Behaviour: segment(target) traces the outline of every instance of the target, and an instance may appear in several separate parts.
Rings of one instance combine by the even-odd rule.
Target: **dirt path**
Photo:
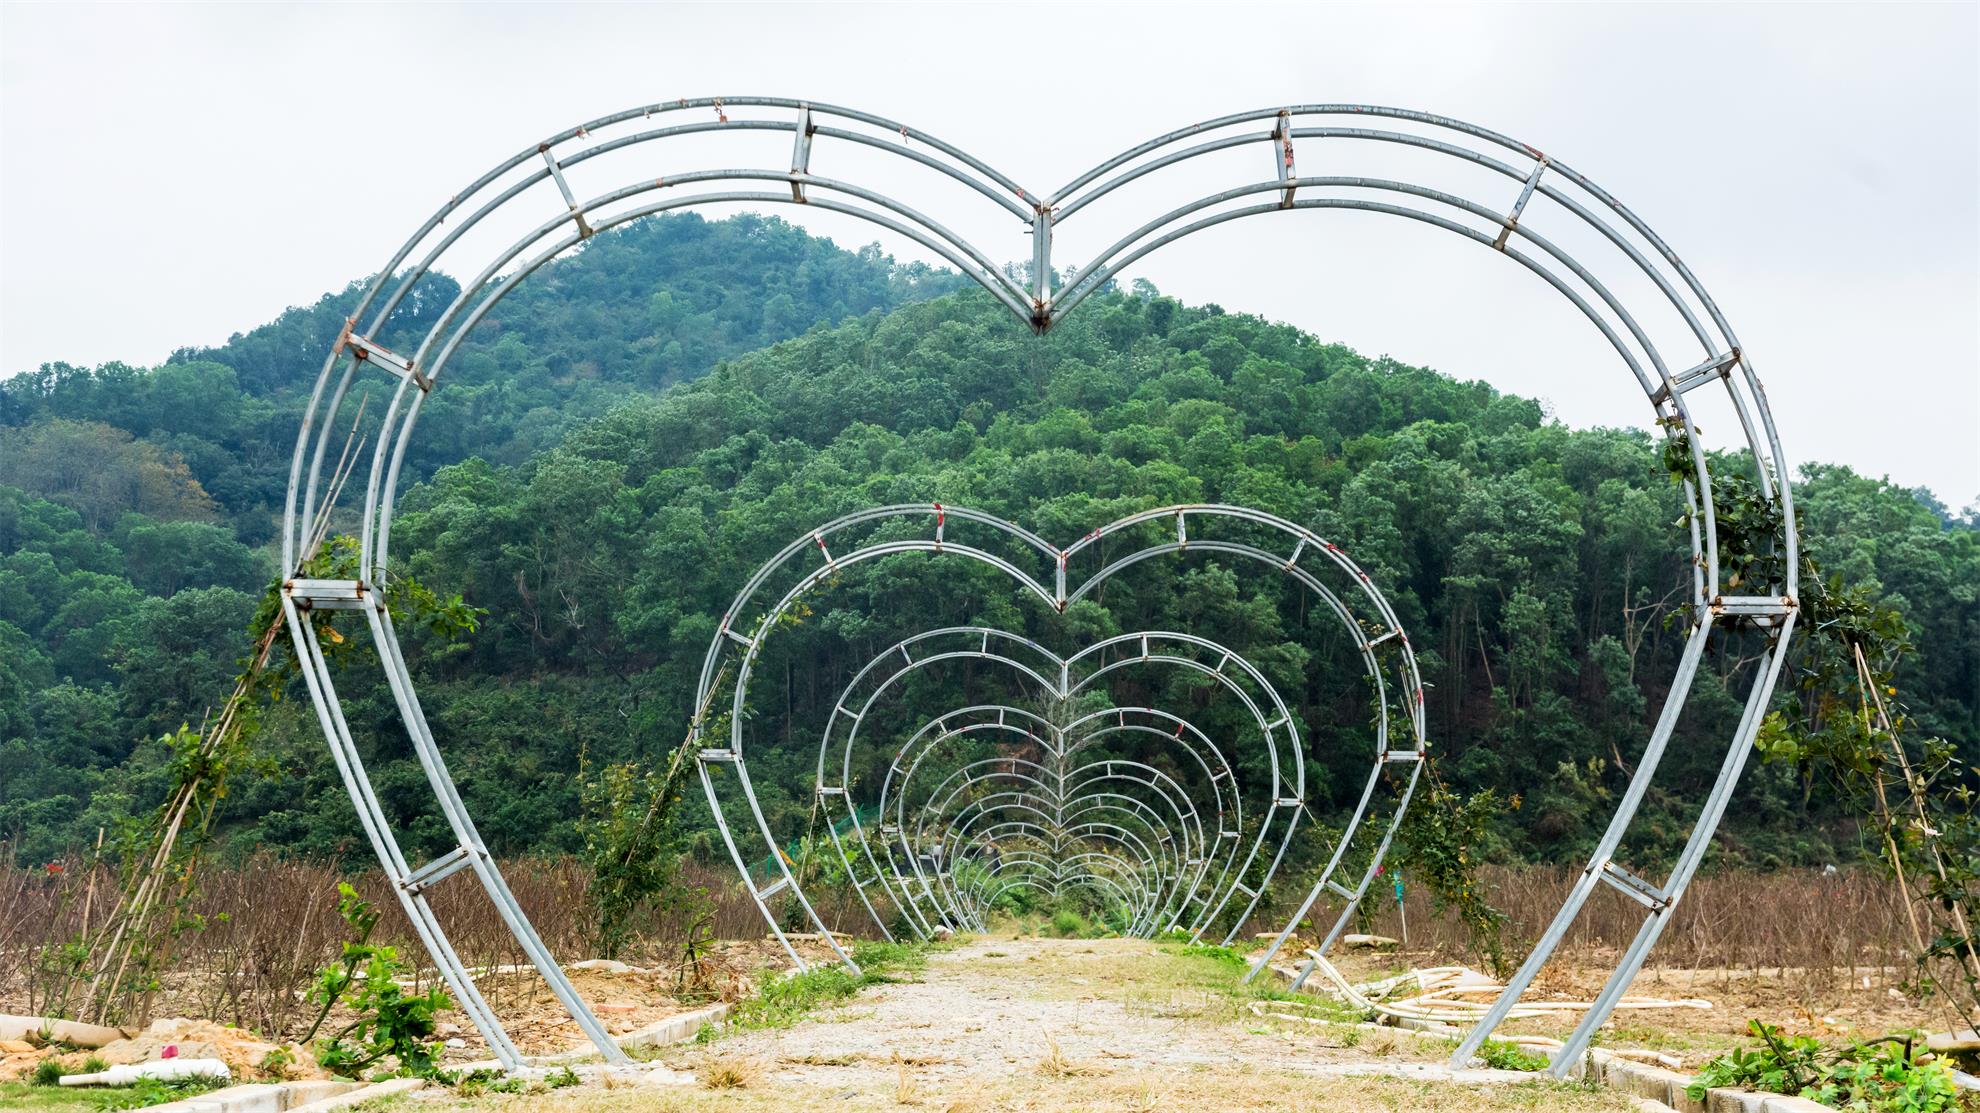
[[[592,1084],[536,1097],[489,1097],[468,1102],[436,1096],[420,1103],[462,1108],[834,1110],[921,1108],[964,1113],[993,1110],[1154,1109],[1459,1110],[1533,1109],[1620,1110],[1632,1107],[1617,1095],[1495,1071],[1448,1072],[1442,1064],[1448,1045],[1338,1025],[1307,1025],[1260,1019],[1232,989],[1233,971],[1211,959],[1182,956],[1144,940],[983,940],[935,954],[918,980],[876,987],[786,1029],[745,1031],[665,1053],[660,1062],[699,1081],[669,1085]]]
[[[924,1077],[940,1080],[1006,1076],[1016,1069],[1033,1069],[1056,1048],[1061,1059],[1120,1068],[1248,1065],[1308,1070],[1367,1060],[1370,1055],[1310,1033],[1289,1031],[1261,1022],[1247,1025],[1224,988],[1145,940],[979,941],[934,956],[918,981],[877,987],[846,1005],[788,1030],[744,1033],[721,1041],[718,1053],[760,1056],[778,1064],[777,1075],[793,1081],[818,1081],[878,1073],[894,1076],[893,1055],[918,1064]],[[852,1064],[812,1065],[852,1057]],[[1428,1064],[1430,1054],[1408,1054]]]

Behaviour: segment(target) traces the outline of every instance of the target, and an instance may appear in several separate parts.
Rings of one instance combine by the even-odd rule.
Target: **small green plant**
[[[1480,1056],[1487,1066],[1494,1069],[1533,1072],[1545,1069],[1550,1064],[1548,1059],[1530,1052],[1513,1042],[1501,1040],[1487,1040],[1480,1050]]]
[[[295,1061],[294,1055],[288,1047],[277,1047],[264,1055],[256,1068],[266,1076],[284,1076]]]
[[[1757,1020],[1749,1020],[1748,1031],[1763,1042],[1761,1047],[1748,1049],[1737,1048],[1708,1062],[1686,1092],[1701,1101],[1709,1088],[1731,1086],[1796,1095],[1820,1076],[1822,1047],[1817,1039],[1784,1035],[1779,1029]]]
[[[490,1091],[490,1087],[502,1081],[503,1075],[498,1070],[483,1069],[468,1071],[436,1071],[435,1080],[454,1089],[458,1095],[464,1098],[478,1097]]]
[[[672,821],[672,809],[680,800],[682,783],[693,767],[685,747],[676,751],[664,769],[650,768],[638,762],[621,762],[593,768],[585,755],[580,755],[582,815],[579,825],[593,874],[590,895],[597,915],[594,942],[600,956],[616,958],[634,934],[641,911],[686,899],[687,892],[678,882],[680,834]]]
[[[1436,766],[1428,764],[1427,791],[1422,791],[1420,805],[1410,808],[1398,832],[1401,852],[1400,865],[1433,897],[1438,912],[1453,914],[1467,927],[1474,946],[1495,973],[1503,976],[1511,970],[1504,949],[1505,914],[1486,901],[1476,875],[1479,864],[1479,849],[1488,839],[1491,826],[1506,810],[1505,802],[1490,789],[1463,798],[1445,786]]]
[[[546,1086],[553,1090],[579,1085],[582,1081],[581,1077],[567,1065],[547,1074],[544,1080]]]
[[[109,1064],[100,1056],[92,1054],[86,1058],[79,1073],[99,1073],[108,1069]]]
[[[1950,1113],[1958,1108],[1958,1091],[1950,1072],[1938,1062],[1920,1062],[1911,1035],[1896,1035],[1830,1049],[1811,1037],[1786,1035],[1776,1027],[1752,1019],[1747,1028],[1761,1043],[1760,1047],[1734,1050],[1708,1062],[1686,1091],[1693,1100],[1703,1101],[1709,1088],[1740,1087],[1797,1096],[1842,1109],[1879,1113]]]
[[[33,1084],[40,1086],[56,1086],[65,1072],[57,1061],[53,1059],[45,1059],[38,1063],[30,1077]]]
[[[380,914],[347,883],[339,883],[338,911],[356,938],[345,942],[340,962],[319,970],[309,997],[321,1010],[301,1042],[310,1041],[339,1002],[356,1014],[356,1019],[316,1047],[318,1063],[333,1073],[353,1077],[389,1056],[395,1059],[398,1073],[425,1077],[435,1075],[440,1044],[432,1040],[435,1014],[447,1005],[446,993],[437,987],[424,994],[408,995],[396,981],[404,973],[395,948],[369,942]]]
[[[1827,1080],[1803,1095],[1838,1108],[1863,1108],[1911,1113],[1936,1113],[1959,1108],[1958,1089],[1950,1073],[1938,1062],[1920,1063],[1915,1060],[1910,1039],[1877,1042],[1873,1054],[1842,1059],[1831,1067]]]
[[[594,876],[589,893],[596,915],[595,946],[601,957],[616,958],[636,932],[641,913],[674,912],[689,922],[677,959],[676,992],[684,992],[701,984],[706,975],[705,962],[712,939],[713,907],[705,891],[680,884],[685,837],[675,815],[702,737],[721,737],[729,733],[729,716],[706,717],[708,709],[722,688],[726,670],[720,672],[695,720],[696,727],[673,752],[663,767],[628,761],[593,768],[587,752],[580,752],[580,817],[578,826]]]

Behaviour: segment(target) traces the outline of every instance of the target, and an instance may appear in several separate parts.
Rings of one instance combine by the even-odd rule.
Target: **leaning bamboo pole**
[[[243,725],[243,713],[256,692],[284,626],[278,618],[257,636],[250,662],[217,715],[203,729],[193,774],[180,783],[161,811],[162,822],[149,856],[128,876],[124,894],[109,919],[102,960],[91,964],[90,982],[79,1012],[80,1019],[100,1023],[109,1017],[134,964],[144,962],[161,967],[169,958],[170,930],[159,940],[156,916],[168,903],[162,898],[176,877],[177,901],[189,893],[193,884],[197,847],[211,830],[218,799],[207,775],[215,758],[236,738]],[[368,395],[360,399],[321,508],[309,526],[303,560],[315,559],[327,537],[332,511],[355,466],[364,443],[360,430]],[[190,819],[197,834],[194,852],[175,869],[173,864]],[[139,1016],[147,1015],[156,989],[156,981],[147,981]],[[156,941],[149,954],[140,957],[148,942]]]

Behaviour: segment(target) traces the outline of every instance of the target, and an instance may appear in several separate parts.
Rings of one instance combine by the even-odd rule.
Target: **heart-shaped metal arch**
[[[1156,795],[1178,809],[1183,845],[1198,854],[1188,875],[1181,905],[1164,923],[1197,935],[1229,897],[1229,883],[1244,875],[1236,859],[1244,809],[1230,762],[1205,732],[1180,716],[1144,707],[1111,707],[1062,725],[1025,709],[1001,705],[979,705],[950,711],[912,734],[892,762],[874,808],[880,818],[891,814],[898,837],[877,839],[889,861],[882,867],[870,853],[874,839],[861,839],[855,808],[847,831],[896,906],[912,911],[915,885],[884,885],[890,874],[907,880],[894,848],[926,844],[929,814],[919,805],[912,825],[906,818],[913,782],[923,760],[947,744],[977,736],[1006,739],[1024,750],[1041,749],[1063,781],[1096,766],[1119,766],[1143,778]],[[1116,734],[1180,751],[1176,766],[1189,784],[1142,762],[1099,756],[1071,765],[1089,747]],[[965,902],[954,899],[954,872],[946,868],[935,875],[950,911],[959,911]],[[849,876],[858,884],[864,881],[834,823],[833,838]],[[1030,767],[1041,763],[1001,756],[977,761],[957,772],[1005,763]],[[924,893],[931,888],[914,854],[902,855]],[[892,935],[862,884],[861,896],[879,929]],[[926,918],[910,916],[918,932],[928,934]],[[1063,784],[1055,789],[1056,804],[1065,805]],[[952,842],[953,829],[943,831],[942,842]],[[961,857],[953,852],[943,855],[945,864]],[[964,916],[980,929],[980,917]]]
[[[1000,756],[978,760],[956,769],[934,787],[925,806],[917,810],[910,830],[903,821],[903,844],[939,848],[931,866],[935,885],[924,884],[924,893],[939,900],[944,917],[979,931],[987,929],[981,909],[970,907],[957,880],[958,863],[966,863],[995,843],[997,827],[990,821],[1006,819],[1011,811],[1000,802],[1005,793],[988,790],[1008,787],[1017,799],[1049,809],[1051,852],[1057,858],[1076,835],[1076,820],[1094,811],[1117,815],[1158,852],[1143,862],[1155,897],[1125,934],[1149,935],[1175,924],[1198,901],[1216,828],[1207,826],[1185,787],[1161,770],[1144,762],[1099,758],[1076,765]],[[919,872],[921,855],[911,858]]]
[[[950,745],[969,741],[1013,744],[1019,753],[1037,748],[1049,764],[1045,770],[1063,781],[1085,767],[1070,765],[1073,755],[1063,740],[1065,730],[1053,724],[1020,724],[1021,708],[986,707],[949,713],[916,732],[892,759],[873,809],[881,823],[877,840],[854,824],[834,842],[876,925],[887,933],[886,921],[873,903],[874,894],[846,849],[848,842],[861,851],[882,898],[905,916],[910,930],[924,938],[945,920],[945,910],[923,911],[916,894],[928,895],[930,886],[913,847],[928,845],[932,802],[940,797],[942,785],[933,791],[916,786],[926,760],[953,747],[966,751],[949,757],[962,760],[973,756],[968,747]],[[971,761],[948,777],[976,771],[956,787],[973,786],[983,778],[1044,764],[1011,754]],[[1176,783],[1176,797],[1200,828],[1202,808],[1193,793]],[[1211,809],[1222,803],[1222,784],[1212,782]],[[1185,903],[1191,903],[1206,870],[1198,870]],[[995,714],[972,722],[970,712]],[[948,767],[930,767],[931,776]],[[909,807],[921,792],[910,819]],[[1169,797],[1165,786],[1157,795]],[[876,842],[882,854],[872,854]],[[1151,775],[1168,776],[1150,768]],[[1063,782],[1055,791],[1063,796]],[[890,878],[906,882],[897,886]]]
[[[1322,947],[1330,946],[1370,887],[1420,776],[1425,747],[1422,684],[1411,645],[1386,597],[1337,545],[1283,518],[1248,508],[1198,504],[1144,511],[1092,530],[1063,549],[999,517],[968,508],[931,505],[886,507],[856,512],[802,533],[752,575],[726,611],[708,649],[694,706],[709,710],[728,684],[727,743],[701,749],[701,781],[725,843],[772,932],[800,963],[767,899],[788,893],[849,968],[853,962],[805,894],[762,807],[747,768],[746,711],[750,682],[766,640],[813,589],[868,561],[908,554],[957,558],[990,566],[1012,578],[1023,592],[1061,611],[1118,575],[1150,559],[1168,554],[1206,553],[1258,563],[1293,580],[1326,604],[1352,638],[1373,695],[1374,754],[1362,793],[1318,880],[1252,971],[1262,970],[1326,891],[1348,902]],[[1266,819],[1286,815],[1284,836],[1262,879],[1235,887],[1251,901],[1225,941],[1235,937],[1282,860],[1305,798],[1304,756],[1293,715],[1263,675],[1233,651],[1193,635],[1168,632],[1120,635],[1063,658],[1028,638],[993,630],[944,628],[911,637],[877,654],[834,703],[820,755],[818,791],[821,804],[843,806],[855,827],[860,821],[851,800],[853,736],[876,696],[901,677],[930,663],[959,657],[998,661],[1027,674],[1057,699],[1076,693],[1070,669],[1090,658],[1095,662],[1081,686],[1151,653],[1151,640],[1208,651],[1215,665],[1166,652],[1153,655],[1229,682],[1224,669],[1235,665],[1276,703],[1271,716],[1242,693],[1266,741],[1273,776]],[[1409,764],[1358,884],[1351,889],[1334,878],[1392,766]],[[748,816],[763,855],[744,853],[727,816],[731,807]],[[849,724],[836,770],[827,759],[833,729],[842,720]],[[761,857],[773,864],[774,880],[759,888],[747,864]],[[1118,537],[1135,547],[1110,558],[1105,546]],[[1402,742],[1391,742],[1391,719],[1404,725]],[[1290,761],[1280,762],[1277,740],[1287,738]],[[1270,825],[1261,824],[1252,854],[1265,842]],[[926,641],[933,646],[918,657],[910,650]],[[907,522],[919,526],[919,535],[901,533]],[[1013,649],[1030,654],[1030,662],[1007,655]]]
[[[1788,464],[1750,358],[1702,285],[1649,226],[1585,176],[1530,145],[1450,117],[1381,106],[1312,103],[1231,114],[1167,133],[1117,154],[1050,194],[1032,191],[957,146],[883,116],[790,98],[733,97],[669,100],[603,116],[533,143],[447,198],[372,278],[318,375],[292,457],[281,542],[286,617],[318,716],[369,840],[449,989],[505,1065],[520,1056],[460,965],[423,896],[425,887],[458,870],[471,868],[556,995],[609,1059],[622,1058],[528,924],[465,811],[427,725],[379,589],[387,573],[391,518],[399,474],[420,408],[469,330],[535,269],[601,231],[652,213],[712,204],[802,204],[891,228],[955,265],[1037,330],[1047,329],[1126,266],[1174,239],[1235,219],[1295,211],[1356,211],[1394,216],[1444,230],[1509,258],[1568,300],[1615,349],[1666,434],[1692,461],[1685,487],[1694,570],[1690,603],[1697,620],[1631,780],[1577,885],[1498,1001],[1453,1055],[1460,1063],[1477,1049],[1537,974],[1597,884],[1606,883],[1645,905],[1645,920],[1602,991],[1552,1063],[1557,1076],[1572,1066],[1635,974],[1697,869],[1749,753],[1795,624],[1798,559]],[[1612,861],[1666,748],[1709,639],[1756,628],[1766,640],[1740,721],[1684,849],[1662,885],[1637,878]],[[416,869],[406,861],[369,784],[327,666],[299,614],[314,607],[364,611],[390,687],[459,849]],[[1717,385],[1737,418],[1757,488],[1782,522],[1778,579],[1745,596],[1725,594],[1706,447],[1685,395]],[[965,191],[965,201],[1021,227],[1032,264],[1028,282],[1006,276],[989,254],[914,207],[867,186],[816,172],[828,147],[919,168]],[[1067,287],[1054,288],[1055,236],[1088,206],[1132,207],[1131,183],[1169,178],[1169,169],[1216,153],[1261,149],[1256,171],[1184,205],[1129,215],[1135,232],[1093,254]],[[397,384],[378,426],[364,481],[358,580],[308,580],[299,571],[328,529],[337,494],[365,463],[357,452],[334,455],[359,371],[372,367]],[[1355,153],[1379,146],[1403,149],[1501,184],[1476,196],[1445,187],[1378,177],[1300,175],[1297,154],[1325,147],[1329,169],[1350,167]],[[788,170],[715,158],[706,170],[640,162],[642,152],[697,136],[723,143],[782,134],[790,138]],[[473,276],[405,354],[377,342],[425,277],[443,264]],[[467,233],[495,214],[520,212],[536,204],[547,218],[505,250],[481,255]],[[1668,360],[1643,324],[1646,306],[1672,316],[1693,355]],[[580,199],[570,179],[615,168],[620,182]],[[1540,230],[1592,232],[1594,248],[1576,257]],[[748,181],[776,186],[765,191],[728,188]]]
[[[1240,923],[1250,914],[1258,896],[1283,858],[1297,822],[1297,810],[1275,806],[1278,801],[1304,798],[1304,760],[1292,711],[1265,675],[1235,652],[1201,638],[1164,632],[1116,635],[1064,659],[1033,640],[995,629],[964,627],[930,631],[907,638],[882,651],[850,681],[837,700],[821,743],[819,797],[829,819],[841,807],[857,844],[863,827],[850,790],[856,779],[854,756],[860,726],[889,690],[912,673],[946,661],[982,661],[1003,666],[1033,685],[1032,697],[1059,702],[1074,698],[1126,664],[1149,663],[1195,671],[1238,698],[1265,746],[1270,783],[1258,797],[1266,802],[1255,837],[1231,880],[1244,878],[1277,831],[1279,837],[1261,878],[1255,878]],[[1110,732],[1105,729],[1089,730],[1088,724],[1110,713],[1096,711],[1060,727],[1024,712],[995,708],[993,720],[975,722],[968,709],[939,718],[908,738],[894,755],[881,782],[878,803],[884,816],[891,800],[898,806],[905,800],[905,783],[927,748],[991,728],[1023,729],[1066,756]],[[1176,717],[1173,743],[1192,753],[1201,738],[1210,755],[1195,755],[1222,812],[1221,776],[1231,778],[1233,821],[1241,831],[1244,813],[1235,764],[1220,748]],[[1222,899],[1206,907],[1189,929],[1198,934],[1221,910],[1231,894],[1226,890]],[[1108,660],[1109,653],[1124,647],[1136,655]],[[866,906],[883,932],[885,921],[869,901]],[[889,872],[868,859],[883,886]],[[1128,729],[1127,711],[1118,710],[1119,728]]]
[[[1066,805],[1040,794],[1037,786],[1019,784],[975,798],[954,818],[960,838],[997,839],[1007,828],[1030,827],[1041,837],[1051,837],[1068,846],[1112,846],[1120,849],[1116,857],[1136,863],[1136,889],[1144,898],[1135,902],[1134,915],[1125,932],[1131,936],[1153,935],[1165,910],[1172,906],[1181,872],[1163,838],[1174,836],[1142,802],[1121,794],[1095,793]],[[1036,817],[1035,822],[1009,819],[1013,815]]]

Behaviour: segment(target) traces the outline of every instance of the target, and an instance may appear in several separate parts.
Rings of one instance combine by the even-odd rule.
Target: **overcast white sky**
[[[760,94],[813,98],[895,117],[944,137],[1041,190],[1146,137],[1225,112],[1290,103],[1365,102],[1427,109],[1498,129],[1547,151],[1611,189],[1662,234],[1711,290],[1764,377],[1791,458],[1837,462],[1932,490],[1955,508],[1980,501],[1980,5],[1193,6],[727,6],[41,5],[2,2],[0,26],[0,375],[52,361],[157,363],[177,346],[214,343],[377,268],[442,198],[536,138],[616,109],[681,96]],[[1643,425],[1650,413],[1624,376],[1534,284],[1507,279],[1503,262],[1451,237],[1274,222],[1157,252],[1133,270],[1174,295],[1289,321],[1326,337],[1545,399],[1570,423]],[[807,221],[849,247],[877,238],[862,225]]]

